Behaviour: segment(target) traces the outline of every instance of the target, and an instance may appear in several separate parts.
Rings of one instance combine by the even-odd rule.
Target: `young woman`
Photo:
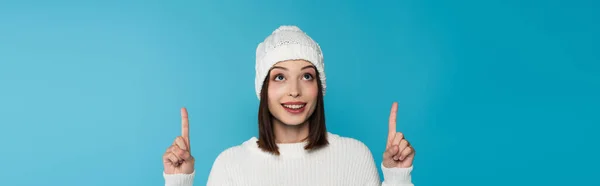
[[[256,53],[256,74],[255,81],[257,97],[260,101],[258,120],[259,133],[258,138],[253,137],[239,145],[227,149],[220,153],[213,165],[206,185],[304,185],[341,185],[345,186],[356,185],[412,186],[411,174],[415,151],[401,133],[396,131],[396,119],[397,103],[393,102],[389,120],[389,132],[381,166],[385,178],[381,183],[373,157],[368,147],[358,140],[326,131],[323,97],[326,91],[326,82],[322,52],[318,44],[296,26],[281,26],[259,44]],[[194,164],[189,137],[189,123],[186,109],[182,107],[182,135],[176,138],[172,145],[168,148],[163,157],[165,183],[169,186],[191,186],[195,177]]]

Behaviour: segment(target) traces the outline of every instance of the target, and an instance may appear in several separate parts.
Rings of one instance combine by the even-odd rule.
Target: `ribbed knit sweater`
[[[355,139],[328,133],[329,146],[311,152],[303,149],[307,142],[278,144],[280,154],[279,156],[264,152],[256,144],[257,138],[253,137],[239,145],[227,149],[220,153],[214,162],[207,181],[206,186],[219,186],[223,185],[232,186],[327,186],[351,186],[355,185],[366,186],[380,185],[385,186],[413,186],[411,179],[411,172],[414,167],[404,168],[387,168],[380,164],[385,180],[380,181],[376,165],[369,149],[365,144]],[[166,186],[191,186],[194,180],[195,172],[190,174],[167,174],[163,173]]]

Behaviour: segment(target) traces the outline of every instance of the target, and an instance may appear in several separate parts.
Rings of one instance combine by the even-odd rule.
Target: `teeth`
[[[304,105],[282,105],[285,107],[293,109],[298,109],[304,107]]]

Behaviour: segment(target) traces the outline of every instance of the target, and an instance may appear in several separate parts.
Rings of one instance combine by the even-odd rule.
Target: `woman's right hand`
[[[191,154],[190,142],[189,137],[189,123],[188,114],[186,108],[181,108],[182,126],[182,136],[178,136],[174,141],[170,147],[168,147],[163,157],[164,172],[167,174],[189,174],[193,173],[194,169],[194,158]]]

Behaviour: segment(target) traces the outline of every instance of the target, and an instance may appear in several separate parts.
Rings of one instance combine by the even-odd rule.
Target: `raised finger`
[[[189,120],[187,110],[184,106],[184,108],[181,108],[181,112],[182,126],[182,136],[187,139],[189,136]]]
[[[190,142],[189,133],[189,118],[187,110],[184,106],[181,110],[182,126],[182,136],[185,140],[188,145],[188,149],[192,149],[190,148],[189,147]]]
[[[388,122],[388,143],[392,142],[393,139],[396,132],[396,126],[397,112],[398,106],[397,102],[393,102],[392,107],[390,111],[389,121]]]
[[[400,143],[404,138],[403,134],[401,132],[397,132],[396,134],[395,132],[395,136],[392,142],[392,146],[393,145],[395,146],[400,145]]]

